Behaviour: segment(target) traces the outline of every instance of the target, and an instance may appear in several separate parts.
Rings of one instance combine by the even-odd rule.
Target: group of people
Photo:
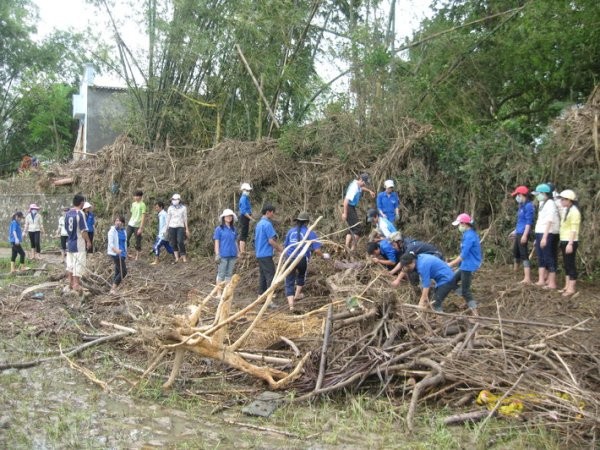
[[[576,282],[578,277],[576,265],[576,257],[579,239],[579,234],[582,217],[578,203],[577,196],[573,190],[568,189],[558,193],[552,183],[540,183],[532,193],[528,187],[522,185],[515,188],[511,195],[518,204],[517,216],[515,229],[509,235],[514,241],[513,248],[514,266],[522,265],[524,276],[521,283],[527,284],[532,283],[529,244],[530,240],[534,240],[534,246],[538,261],[538,280],[535,284],[546,289],[557,289],[557,271],[558,251],[561,251],[565,276],[565,285],[559,292],[566,297],[576,294]],[[537,220],[535,216],[535,203],[537,203]]]
[[[482,256],[480,241],[473,218],[465,213],[460,213],[452,223],[462,235],[459,257],[447,262],[442,252],[433,244],[402,235],[396,225],[400,217],[400,201],[392,180],[386,180],[382,191],[377,194],[369,188],[371,182],[369,174],[362,173],[348,185],[343,201],[341,215],[348,225],[345,241],[348,251],[354,251],[364,232],[364,225],[356,209],[365,191],[377,202],[368,210],[367,219],[373,230],[367,244],[367,252],[373,262],[386,267],[393,278],[392,285],[398,287],[404,278],[416,285],[420,280],[422,291],[418,307],[425,308],[431,304],[435,311],[441,311],[444,300],[452,290],[460,294],[473,314],[477,314],[477,304],[471,290],[473,275],[481,266]],[[310,214],[302,211],[295,219],[295,224],[287,232],[282,245],[279,241],[273,222],[276,210],[272,204],[263,205],[258,221],[253,215],[250,194],[253,188],[245,181],[241,186],[237,215],[230,207],[223,210],[213,234],[215,261],[217,265],[216,281],[219,286],[231,279],[239,256],[246,253],[250,222],[256,222],[254,233],[255,254],[259,269],[259,294],[263,294],[271,285],[276,271],[273,257],[276,251],[285,253],[285,258],[296,258],[300,252],[299,242],[308,242],[303,255],[294,269],[285,278],[285,296],[290,310],[295,311],[296,302],[303,297],[302,291],[305,284],[308,264],[313,253],[328,260],[331,255],[323,252],[317,234],[309,228]],[[539,277],[536,284],[548,289],[557,289],[556,273],[558,248],[562,251],[566,280],[562,295],[574,295],[577,276],[575,260],[581,217],[575,193],[570,189],[557,194],[551,183],[542,183],[532,192],[525,186],[518,186],[512,194],[518,204],[516,227],[509,237],[514,238],[514,265],[522,264],[524,273],[523,283],[531,283],[531,268],[528,245],[529,239],[535,236],[535,248],[539,262]],[[61,247],[66,264],[70,289],[80,290],[80,279],[85,268],[86,254],[92,251],[95,221],[92,205],[81,195],[75,195],[72,207],[64,209],[57,231],[61,238]],[[128,223],[121,214],[115,217],[107,237],[107,253],[114,261],[114,273],[111,292],[115,293],[127,273],[127,258],[139,258],[147,211],[142,191],[135,191]],[[152,265],[158,264],[162,248],[172,256],[174,263],[187,261],[185,240],[190,236],[187,210],[179,194],[173,194],[167,209],[162,201],[155,201],[154,208],[158,221],[157,235],[152,249],[154,256]],[[13,215],[9,230],[9,240],[12,246],[11,271],[17,271],[17,255],[23,270],[25,255],[22,245],[23,234],[29,234],[33,259],[39,258],[43,222],[39,206],[31,203],[27,216],[18,211]],[[534,198],[538,206],[538,216],[535,222]],[[132,239],[135,252],[129,250]]]

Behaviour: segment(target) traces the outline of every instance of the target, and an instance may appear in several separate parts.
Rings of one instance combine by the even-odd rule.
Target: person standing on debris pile
[[[458,285],[460,282],[460,293],[465,300],[469,309],[473,315],[477,315],[477,304],[473,297],[471,289],[473,274],[480,268],[482,260],[482,256],[479,236],[475,230],[473,219],[466,212],[458,215],[452,225],[457,227],[462,234],[460,255],[448,264],[452,268],[458,266],[458,270],[454,274],[453,284]]]
[[[86,216],[86,222],[88,229],[88,236],[91,243],[90,249],[88,253],[94,253],[94,243],[95,219],[95,215],[93,212],[93,206],[89,202],[85,202],[83,207],[83,211]]]
[[[180,262],[187,263],[186,254],[185,239],[190,237],[188,225],[187,207],[181,203],[181,196],[178,194],[174,194],[171,199],[171,204],[167,211],[167,225],[169,236],[169,240],[174,252],[175,258],[175,263]]]
[[[142,234],[145,222],[145,218],[147,210],[145,204],[142,199],[143,197],[143,192],[139,190],[134,193],[134,195],[130,210],[130,218],[127,227],[127,245],[130,246],[130,241],[132,236],[135,235],[135,248],[136,252],[133,259],[137,260],[141,251]],[[134,255],[130,255],[131,258]]]
[[[386,180],[384,183],[384,190],[377,194],[376,204],[379,216],[388,220],[393,224],[400,218],[399,213],[400,200],[398,194],[394,189],[394,184],[393,180]]]
[[[11,222],[9,228],[9,241],[12,250],[10,268],[11,266],[10,273],[15,273],[17,270],[16,261],[18,255],[20,259],[19,270],[28,270],[25,266],[25,252],[22,247],[22,236],[21,221],[25,218],[22,212],[18,211],[12,215]]]
[[[449,265],[435,256],[427,254],[421,254],[417,256],[410,253],[406,253],[400,257],[400,263],[403,271],[409,274],[416,270],[421,279],[422,293],[419,302],[418,307],[422,309],[427,309],[429,305],[429,293],[431,289],[431,280],[435,281],[433,300],[433,309],[438,312],[443,312],[442,303],[449,293],[457,287],[453,281],[455,275]]]
[[[275,212],[275,207],[267,203],[262,209],[262,217],[258,222],[255,229],[255,244],[256,256],[259,266],[259,295],[264,293],[271,285],[276,270],[273,259],[274,249],[280,252],[284,249],[277,241],[277,234],[272,222]]]
[[[300,212],[296,219],[296,225],[287,232],[284,244],[286,258],[295,259],[299,254],[298,245],[304,238],[308,241],[312,241],[306,252],[293,270],[287,276],[285,282],[285,293],[290,311],[295,313],[295,302],[303,298],[302,291],[306,281],[306,275],[309,261],[312,253],[322,256],[325,259],[329,259],[330,255],[321,251],[322,244],[318,240],[317,234],[313,231],[308,232],[308,228],[309,216],[307,212]]]
[[[73,197],[73,207],[65,214],[65,227],[68,233],[66,267],[70,289],[77,292],[81,292],[80,279],[86,268],[86,252],[91,246],[87,232],[87,225],[85,216],[82,210],[85,200],[82,195],[78,194]]]
[[[41,235],[44,231],[42,215],[39,213],[40,207],[34,203],[29,206],[29,212],[25,217],[24,233],[27,233],[29,237],[31,246],[31,260],[35,260],[40,259],[41,249]]]
[[[249,183],[243,182],[240,187],[241,193],[238,206],[239,210],[240,225],[241,227],[239,241],[239,249],[240,255],[244,255],[246,252],[246,244],[249,233],[249,228],[250,222],[255,220],[252,215],[252,209],[250,199],[250,192],[252,188]]]
[[[388,270],[392,270],[398,262],[399,255],[398,252],[390,242],[384,239],[377,242],[369,242],[367,245],[367,252],[374,263],[380,264],[386,266]]]
[[[576,259],[580,226],[582,218],[575,192],[571,190],[563,190],[559,195],[562,207],[562,212],[560,228],[560,246],[562,254],[565,273],[565,287],[559,291],[566,297],[576,294],[576,282],[577,278]]]
[[[444,260],[443,253],[434,245],[428,242],[420,241],[408,236],[403,237],[399,231],[390,235],[389,240],[397,251],[399,256],[398,260],[403,254],[410,253],[416,256],[423,254],[429,254],[437,257],[442,260]],[[401,281],[407,277],[407,274],[401,270],[402,266],[399,262],[390,272],[390,275],[398,274],[394,281],[390,282],[392,286],[397,287],[400,285]],[[412,272],[408,278],[412,285],[417,285],[419,280],[417,272]]]
[[[154,265],[158,264],[159,260],[160,250],[163,246],[167,252],[172,255],[174,254],[174,251],[170,244],[168,240],[167,213],[164,209],[164,202],[160,201],[157,201],[154,206],[154,209],[157,214],[158,222],[158,228],[157,237],[153,246],[153,253],[155,256],[154,261],[149,264]]]
[[[508,236],[514,240],[513,250],[514,264],[514,268],[516,272],[519,263],[523,265],[524,277],[520,283],[527,284],[531,284],[531,266],[529,256],[528,241],[534,225],[534,207],[529,196],[529,189],[525,186],[518,186],[511,194],[519,206],[518,207],[516,223],[516,227]]]
[[[349,251],[354,251],[359,240],[363,233],[363,227],[356,208],[361,198],[363,190],[369,192],[374,199],[376,194],[365,186],[371,183],[369,174],[363,172],[359,177],[351,182],[348,186],[343,202],[342,219],[347,222],[348,226],[350,227],[345,239],[346,246]]]
[[[225,209],[220,216],[221,223],[215,228],[213,236],[215,256],[215,260],[218,265],[216,282],[217,284],[230,281],[232,277],[237,259],[239,251],[237,239],[237,231],[234,224],[237,220],[237,217],[231,209]]]
[[[56,236],[60,238],[60,245],[62,260],[64,264],[66,260],[66,253],[68,234],[65,227],[65,214],[69,211],[69,207],[63,207],[63,214],[59,216],[58,223],[58,227],[56,231]]]
[[[392,234],[397,232],[397,231],[392,222],[386,218],[379,215],[378,211],[374,208],[370,208],[367,212],[367,222],[371,223],[374,228],[378,236],[372,240],[379,240],[383,238],[388,239]]]
[[[557,261],[557,252],[559,240],[560,222],[560,218],[557,205],[552,197],[552,187],[545,183],[537,186],[533,193],[538,201],[538,217],[535,226],[535,247],[538,258],[539,268],[538,281],[535,285],[550,289],[557,289],[556,277]]]
[[[107,254],[113,259],[115,272],[110,293],[116,295],[118,286],[119,286],[128,273],[126,265],[127,251],[127,238],[125,230],[123,228],[125,221],[124,216],[118,215],[114,221],[114,225],[108,230],[108,243]]]

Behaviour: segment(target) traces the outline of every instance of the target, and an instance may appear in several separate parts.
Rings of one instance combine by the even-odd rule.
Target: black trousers
[[[259,266],[259,275],[260,279],[259,284],[259,295],[265,292],[270,286],[274,277],[276,268],[272,257],[262,257],[257,259]]]
[[[130,246],[130,242],[131,236],[135,235],[135,248],[137,251],[141,251],[141,248],[142,236],[137,234],[138,227],[133,227],[128,225],[127,228],[127,244],[128,248]]]
[[[25,252],[22,247],[21,244],[17,244],[13,243],[12,245],[12,249],[11,262],[16,262],[17,256],[18,254],[20,257],[20,264],[24,264],[25,258]]]
[[[28,232],[32,249],[34,249],[37,253],[41,253],[41,235],[40,231],[38,231],[30,232],[32,231]]]
[[[128,273],[126,265],[126,258],[120,258],[119,256],[111,255],[114,263],[115,273],[113,280],[114,285],[118,286]]]

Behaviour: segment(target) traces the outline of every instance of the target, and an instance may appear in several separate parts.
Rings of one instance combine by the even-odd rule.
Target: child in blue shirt
[[[94,244],[93,244],[95,225],[95,215],[92,211],[93,207],[89,202],[85,202],[82,209],[86,216],[86,222],[88,230],[88,236],[91,243],[91,246],[87,253],[94,253]]]
[[[25,259],[25,253],[22,247],[22,234],[21,221],[23,221],[24,217],[23,213],[19,211],[13,214],[9,228],[9,242],[11,245],[12,250],[11,261],[11,268],[10,272],[12,273],[16,272],[16,264],[17,254],[20,258],[20,270],[28,270],[24,265]]]
[[[243,182],[240,188],[242,193],[240,197],[238,206],[239,208],[239,218],[241,227],[239,241],[239,250],[242,255],[246,253],[246,243],[249,233],[249,229],[250,221],[253,221],[252,210],[250,199],[250,192],[252,188],[249,183]]]
[[[467,303],[467,307],[469,308],[473,315],[477,315],[477,304],[474,299],[471,290],[471,286],[473,273],[479,269],[481,265],[482,259],[479,237],[474,228],[474,223],[472,218],[467,213],[461,213],[451,225],[458,226],[459,231],[462,233],[461,251],[459,256],[449,263],[450,267],[458,266],[458,270],[454,273],[454,284],[458,285],[459,281],[461,294]]]

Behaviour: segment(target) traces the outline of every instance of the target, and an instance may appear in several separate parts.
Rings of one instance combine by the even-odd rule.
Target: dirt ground
[[[38,339],[44,343],[43,348],[73,347],[94,336],[114,332],[101,325],[102,321],[135,328],[139,334],[117,342],[104,344],[114,356],[111,363],[119,366],[114,369],[129,371],[131,380],[137,378],[157,353],[158,343],[144,338],[144,331],[159,328],[169,324],[176,315],[186,313],[189,304],[207,296],[213,288],[216,268],[211,258],[193,258],[187,263],[174,264],[165,255],[159,265],[151,265],[152,258],[144,253],[138,261],[128,261],[129,274],[117,295],[109,295],[112,263],[104,253],[89,255],[90,274],[84,278],[88,291],[84,297],[63,293],[62,288],[66,283],[60,258],[57,254],[44,254],[43,260],[48,270],[42,277],[20,276],[4,279],[0,297],[0,336],[8,342],[18,343],[25,336],[29,342]],[[589,349],[600,349],[600,292],[596,284],[580,280],[577,296],[566,298],[556,292],[518,283],[521,274],[513,272],[512,267],[485,265],[473,281],[474,292],[482,316],[573,326],[587,319],[585,332],[573,332],[574,339],[584,340]],[[187,380],[218,377],[237,390],[248,390],[257,393],[266,388],[265,384],[251,377],[203,358],[191,356],[185,360],[174,390],[194,396]],[[332,292],[325,278],[337,273],[332,261],[316,260],[311,263],[304,299],[297,305],[302,312],[308,312],[334,301],[344,300],[339,293]],[[237,272],[242,276],[234,298],[234,309],[240,309],[257,298],[258,267],[253,256],[238,260]],[[396,296],[396,302],[416,302],[418,293],[405,284],[396,290],[390,289],[385,271],[371,284],[374,268],[368,266],[358,271],[356,278],[363,286]],[[296,336],[294,340],[302,353],[320,344],[322,325],[320,320],[315,324],[307,323],[304,338]],[[268,348],[276,355],[280,347],[270,345],[268,333],[264,330],[246,343],[248,350]],[[269,311],[267,317],[278,317],[283,324],[290,318],[283,294],[280,290],[275,299],[277,307]],[[447,313],[465,314],[465,306],[461,297],[451,294],[444,305]],[[25,360],[38,358],[35,349],[23,349],[21,357]],[[50,288],[42,286],[22,296],[24,289],[46,282],[58,283]],[[162,377],[168,375],[169,366],[157,368],[156,375]],[[243,326],[247,323],[243,320],[233,326],[231,333],[235,334],[235,326]],[[208,302],[208,307],[216,307],[218,299]],[[334,259],[342,260],[343,254],[334,254]]]

